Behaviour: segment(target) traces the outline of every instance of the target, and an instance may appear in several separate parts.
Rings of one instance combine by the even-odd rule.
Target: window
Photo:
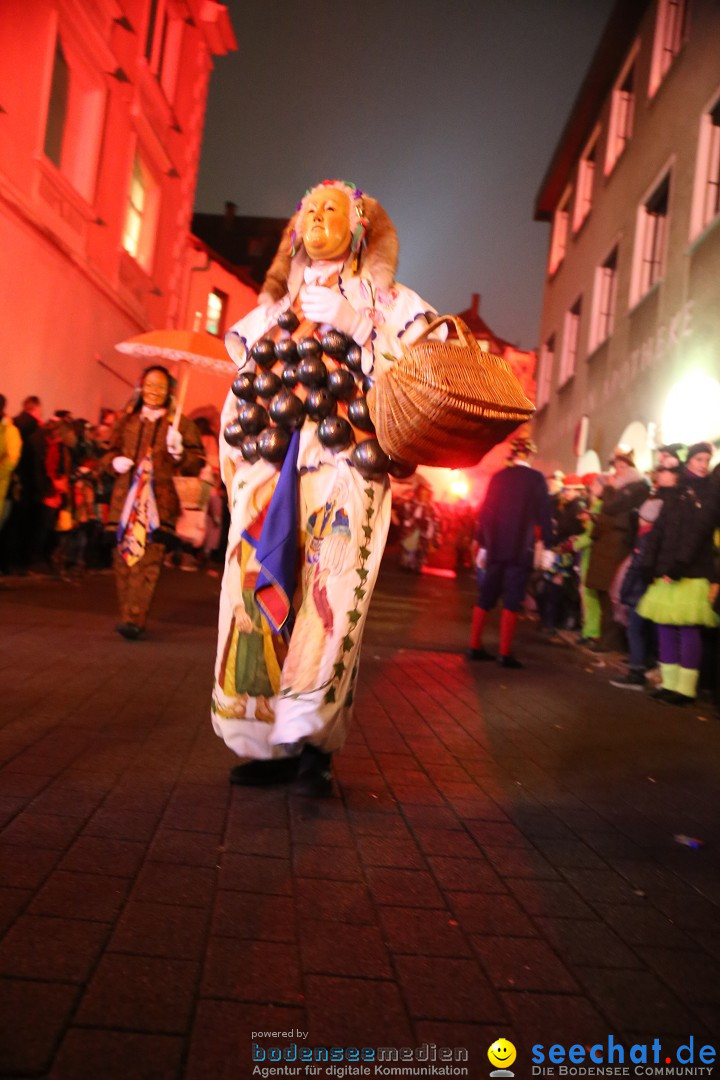
[[[668,172],[645,200],[639,209],[637,226],[631,303],[636,303],[651,290],[664,274],[667,245],[669,196],[670,190],[670,173]]]
[[[553,275],[563,260],[567,245],[569,213],[569,207],[571,195],[571,189],[567,188],[554,213],[550,248],[549,273]]]
[[[537,409],[541,408],[549,402],[551,389],[555,356],[555,335],[553,334],[547,339],[542,348],[540,357],[537,390]]]
[[[692,213],[691,218],[691,239],[695,239],[720,213],[720,95],[713,105],[705,111],[701,119]]]
[[[588,215],[592,205],[597,146],[599,134],[599,130],[596,130],[581,157],[578,168],[577,188],[575,202],[573,221],[573,231],[577,231],[581,226]]]
[[[659,0],[653,50],[649,88],[650,97],[654,95],[681,49],[685,37],[687,10],[687,0]]]
[[[136,153],[132,171],[122,243],[123,247],[148,273],[151,269],[159,201],[159,186],[140,154]]]
[[[578,298],[571,308],[566,313],[564,326],[563,343],[558,384],[559,388],[566,384],[575,374],[578,350],[581,307],[581,298]]]
[[[208,296],[206,315],[206,328],[207,332],[218,336],[222,334],[224,329],[225,313],[227,301],[227,294],[219,290],[215,289]]]
[[[635,86],[636,76],[636,58],[639,47],[639,42],[634,48],[616,83],[612,94],[605,165],[605,175],[610,174],[632,136],[633,131],[636,96]]]
[[[168,101],[172,101],[175,92],[179,63],[183,24],[182,19],[171,17],[169,0],[151,0],[145,40],[144,54],[150,69],[160,84]]]
[[[618,249],[617,244],[605,260],[597,267],[595,276],[592,317],[591,321],[589,345],[591,352],[611,336],[614,327],[617,287],[617,273]]]
[[[90,204],[94,198],[105,111],[106,96],[102,78],[71,44],[58,36],[56,43],[43,146],[44,153],[78,193]]]

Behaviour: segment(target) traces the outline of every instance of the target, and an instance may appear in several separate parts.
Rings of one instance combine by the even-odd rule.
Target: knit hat
[[[563,484],[565,488],[581,488],[585,486],[582,478],[576,474],[567,474],[564,478]]]
[[[658,448],[657,454],[665,454],[674,457],[679,462],[681,462],[686,449],[685,444],[678,442],[674,443],[666,444]]]
[[[592,472],[588,472],[581,477],[582,484],[586,487],[590,487],[594,483],[598,476],[598,473]]]
[[[714,448],[710,442],[699,442],[689,447],[686,459],[686,465],[696,454],[707,453],[712,457],[714,453]]]
[[[617,461],[621,461],[632,467],[635,467],[634,453],[632,449],[619,446],[612,453],[611,464],[613,464]]]

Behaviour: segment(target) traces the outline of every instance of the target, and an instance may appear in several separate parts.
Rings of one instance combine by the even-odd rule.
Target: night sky
[[[236,202],[240,214],[288,217],[305,189],[325,177],[347,178],[380,200],[391,215],[400,236],[399,279],[442,312],[468,308],[472,291],[482,294],[481,313],[496,333],[525,348],[537,345],[549,226],[533,221],[534,198],[613,4],[611,0],[366,0],[227,0],[240,50],[218,59],[211,80],[196,210],[221,213],[226,199]]]

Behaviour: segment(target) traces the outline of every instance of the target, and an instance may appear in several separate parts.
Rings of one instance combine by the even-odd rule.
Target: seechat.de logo
[[[495,1068],[489,1073],[490,1077],[514,1077],[514,1074],[508,1067],[514,1063],[517,1056],[515,1046],[505,1038],[499,1038],[488,1048],[488,1057],[490,1062]]]

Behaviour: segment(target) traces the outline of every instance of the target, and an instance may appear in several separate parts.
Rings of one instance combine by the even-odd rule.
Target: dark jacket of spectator
[[[685,578],[706,578],[711,581],[716,579],[716,562],[712,531],[708,526],[708,508],[714,496],[712,477],[696,477],[686,472],[676,487],[670,490],[659,517],[648,539],[642,564],[647,578],[669,577],[674,580]]]
[[[647,498],[649,489],[646,481],[633,478],[622,487],[605,486],[602,496],[602,506],[592,533],[592,545],[585,584],[588,588],[603,591],[609,590],[618,567],[631,551],[634,537],[634,512]]]

